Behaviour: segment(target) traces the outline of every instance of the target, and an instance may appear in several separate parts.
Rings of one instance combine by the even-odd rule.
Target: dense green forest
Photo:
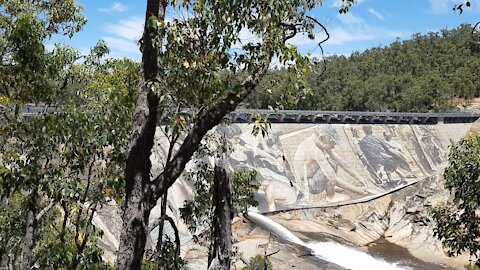
[[[350,56],[332,56],[326,58],[326,70],[322,73],[325,64],[320,60],[316,65],[315,72],[308,73],[303,84],[299,84],[296,79],[288,74],[286,69],[272,71],[263,87],[268,87],[273,94],[254,95],[249,98],[247,106],[254,108],[280,107],[286,109],[366,111],[411,111],[418,112],[455,110],[451,103],[453,97],[468,99],[480,96],[480,44],[476,37],[472,35],[472,26],[462,25],[456,29],[433,32],[424,35],[414,34],[411,39],[403,41],[398,40],[388,46],[369,49],[363,52],[355,52]]]

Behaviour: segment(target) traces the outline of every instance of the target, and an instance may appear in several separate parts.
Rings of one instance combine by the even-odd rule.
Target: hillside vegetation
[[[433,32],[424,35],[414,34],[411,39],[403,41],[398,40],[388,46],[369,49],[363,52],[354,52],[350,57],[340,56],[327,57],[326,71],[322,74],[323,62],[317,63],[316,73],[311,72],[306,75],[305,83],[300,85],[284,69],[273,71],[269,74],[269,80],[262,86],[271,89],[272,95],[256,95],[249,99],[248,106],[254,108],[280,107],[286,109],[366,111],[412,111],[417,112],[454,110],[451,100],[461,98],[466,100],[480,96],[480,44],[477,36],[473,36],[471,25],[462,25],[456,29]]]

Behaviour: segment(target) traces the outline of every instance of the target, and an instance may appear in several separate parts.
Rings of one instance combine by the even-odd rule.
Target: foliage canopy
[[[449,155],[449,167],[444,171],[445,187],[450,190],[454,197],[453,204],[449,204],[443,203],[436,206],[431,209],[432,215],[437,224],[434,233],[442,242],[447,249],[450,256],[454,256],[462,254],[466,252],[469,253],[473,262],[476,266],[480,266],[480,224],[479,220],[480,206],[480,135],[466,137],[451,147]]]

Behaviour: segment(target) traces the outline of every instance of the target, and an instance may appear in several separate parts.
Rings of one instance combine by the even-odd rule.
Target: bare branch
[[[80,252],[83,252],[84,249],[88,240],[89,233],[88,232],[88,228],[93,225],[92,221],[96,212],[96,204],[91,204],[89,207],[89,208],[91,211],[86,227],[86,231],[81,247]],[[95,207],[90,207],[93,205]]]
[[[72,74],[71,70],[75,62],[83,58],[87,58],[84,56],[78,56],[73,60],[67,69],[68,70],[67,74],[66,74],[62,84],[59,89],[61,91],[65,90],[68,85],[68,80],[71,78]]]
[[[280,249],[276,251],[266,255],[264,256],[267,258],[280,252]]]
[[[50,200],[52,201],[38,213],[35,217],[35,219],[37,222],[40,221],[41,218],[52,209],[55,204],[54,200]]]
[[[297,26],[301,26],[303,24],[299,23],[291,23],[283,22],[279,24],[285,27],[289,30],[292,31],[291,33],[287,35],[284,31],[283,36],[283,42],[285,42],[290,39],[294,37],[297,33]]]
[[[200,110],[198,113],[193,127],[185,138],[182,144],[170,162],[165,167],[161,174],[151,183],[152,192],[156,195],[151,198],[153,203],[174,183],[179,176],[194,153],[198,148],[202,139],[206,133],[221,122],[226,114],[234,110],[250,93],[254,91],[260,80],[267,71],[272,57],[271,53],[267,52],[259,65],[243,83],[239,85],[222,100],[214,106]]]
[[[60,233],[60,237],[59,237],[61,242],[62,242],[63,244],[66,233],[66,227],[68,219],[68,211],[67,206],[65,202],[62,202],[61,204],[64,214],[62,224],[62,228]]]
[[[311,20],[321,27],[324,32],[325,32],[326,36],[325,38],[318,43],[318,45],[321,51],[322,60],[323,64],[323,69],[320,75],[320,76],[326,71],[327,65],[326,60],[324,56],[324,50],[322,46],[323,43],[327,41],[330,37],[330,35],[326,27],[316,19],[310,16],[307,16],[305,17]]]
[[[172,133],[172,138],[173,139],[169,140],[169,147],[166,160],[166,164],[170,163],[173,153],[173,149],[181,134],[179,133],[178,133],[174,135]]]
[[[480,32],[480,21],[479,21],[473,26],[471,34],[473,36],[476,32]]]
[[[88,195],[89,189],[91,184],[91,180],[93,172],[93,166],[96,160],[96,155],[94,152],[93,158],[90,163],[88,168],[87,177],[87,185],[85,189],[85,191],[83,195],[81,203],[85,203]]]
[[[157,252],[157,256],[156,261],[157,269],[160,269],[161,253],[163,242],[163,236],[164,222],[165,218],[161,218],[158,227],[158,235],[156,247]],[[166,208],[168,201],[168,188],[167,190],[162,197],[161,206],[161,216],[164,217],[166,216]]]
[[[168,221],[173,229],[174,230],[175,240],[175,246],[176,244],[175,253],[175,259],[174,261],[175,265],[175,269],[178,270],[180,269],[178,264],[178,260],[180,256],[180,241],[179,232],[177,227],[173,219],[167,215],[164,215],[158,220],[158,224],[160,224],[164,222],[164,221]],[[159,237],[158,235],[159,239],[163,233],[159,231]],[[158,253],[162,251],[158,250],[156,252]],[[157,227],[155,226],[156,227],[151,227],[153,228]]]

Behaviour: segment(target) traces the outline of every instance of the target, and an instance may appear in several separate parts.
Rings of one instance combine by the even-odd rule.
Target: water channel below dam
[[[428,263],[418,259],[411,255],[407,249],[394,244],[390,243],[384,239],[380,239],[370,244],[367,250],[360,250],[359,248],[336,242],[332,239],[310,240],[306,242],[300,239],[287,229],[274,221],[258,213],[252,212],[248,212],[246,218],[258,226],[277,236],[281,241],[305,247],[313,256],[313,260],[317,262],[319,267],[323,269],[379,270],[445,270],[450,269],[437,264]],[[329,263],[326,266],[325,262]]]

